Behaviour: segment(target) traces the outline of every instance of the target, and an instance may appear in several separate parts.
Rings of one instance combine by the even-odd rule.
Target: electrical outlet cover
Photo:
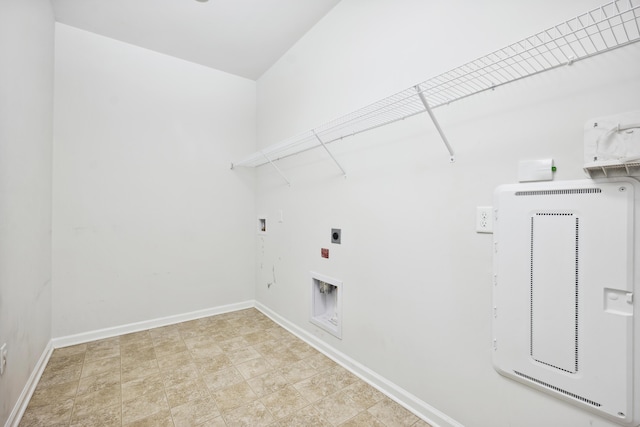
[[[493,210],[490,206],[488,207],[477,207],[476,218],[476,231],[479,233],[493,233]]]

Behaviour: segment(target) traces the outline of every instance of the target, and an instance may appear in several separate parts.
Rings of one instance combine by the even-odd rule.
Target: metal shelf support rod
[[[261,153],[265,158],[273,167],[281,176],[287,183],[290,187],[291,183],[290,182],[284,174],[271,160],[265,153],[261,151]]]
[[[421,90],[419,85],[414,86],[414,87],[418,94],[418,95],[431,119],[438,132],[446,147],[450,155],[450,162],[455,162],[455,156],[452,148],[447,139],[430,107],[426,98]]]
[[[340,169],[345,177],[347,175],[345,170],[344,169],[333,155],[326,145],[317,134],[314,130],[313,134],[318,141],[327,152],[332,159],[335,163]]]

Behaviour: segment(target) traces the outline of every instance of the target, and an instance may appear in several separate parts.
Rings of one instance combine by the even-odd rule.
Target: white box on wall
[[[311,272],[311,305],[310,322],[323,329],[338,338],[342,339],[342,281],[337,279],[320,274],[315,272]]]
[[[640,399],[632,397],[640,391],[640,376],[634,366],[634,356],[640,348],[638,317],[634,312],[634,294],[638,288],[638,277],[634,276],[634,265],[638,265],[638,237],[635,232],[640,190],[638,182],[629,178],[597,182],[592,180],[506,185],[496,189],[494,204],[497,218],[494,225],[493,350],[493,362],[496,369],[501,374],[575,404],[616,422],[627,425],[637,425],[640,420]]]

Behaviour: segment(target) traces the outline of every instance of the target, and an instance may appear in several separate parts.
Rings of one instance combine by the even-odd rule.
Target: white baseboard
[[[53,348],[60,348],[112,337],[121,335],[174,324],[220,314],[254,307],[254,300],[237,303],[175,315],[103,329],[68,336],[52,338]]]
[[[18,427],[24,413],[33,394],[51,355],[53,350],[52,342],[50,341],[45,348],[41,356],[35,366],[26,384],[6,422],[4,427]]]
[[[326,355],[363,380],[435,427],[463,427],[463,425],[392,382],[327,344],[305,330],[290,322],[259,302],[255,302],[256,308],[284,328]]]

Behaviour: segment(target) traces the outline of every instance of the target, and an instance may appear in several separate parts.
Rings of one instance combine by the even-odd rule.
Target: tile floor
[[[19,426],[234,426],[290,426],[301,427],[324,426],[366,427],[403,426],[428,427],[429,425],[276,324],[255,309],[248,309],[55,350],[52,355]]]

